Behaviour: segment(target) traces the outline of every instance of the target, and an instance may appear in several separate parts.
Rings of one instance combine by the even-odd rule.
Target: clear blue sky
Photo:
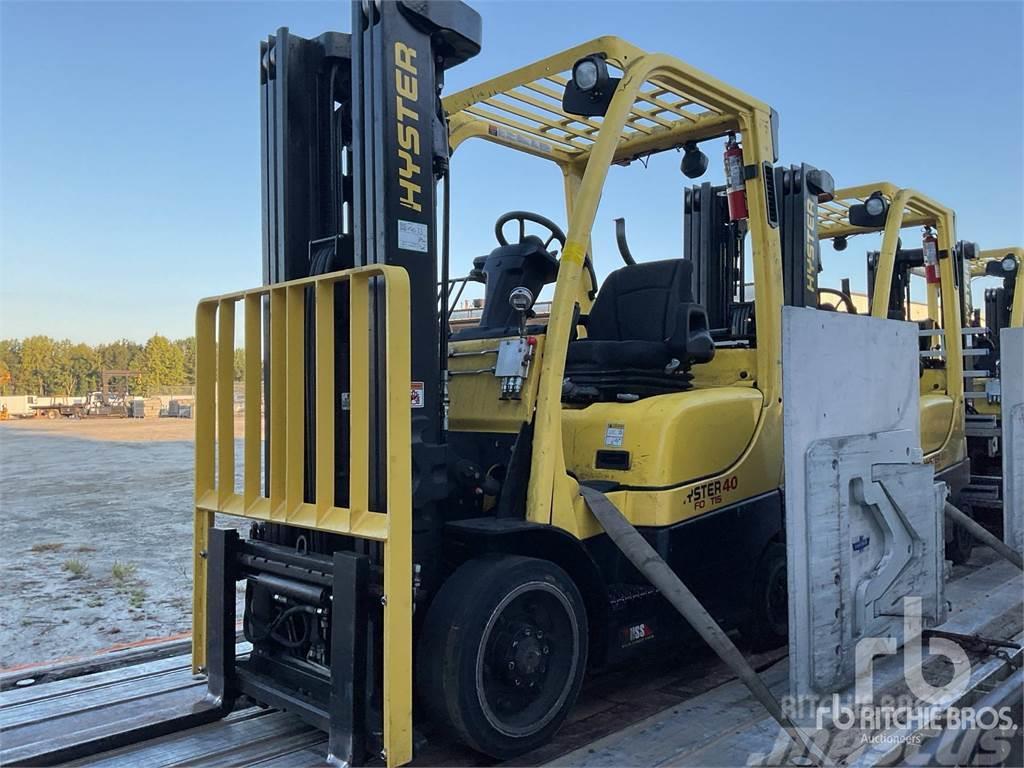
[[[257,49],[260,40],[281,25],[305,36],[349,28],[349,7],[345,2],[1,2],[0,22],[0,337],[41,333],[90,342],[163,333],[173,337],[191,335],[195,301],[202,296],[255,285],[260,281],[259,160]],[[885,178],[926,192],[957,209],[959,234],[990,247],[1024,243],[1022,49],[1021,3],[549,2],[475,2],[484,22],[484,51],[448,75],[449,92],[600,34],[617,34],[647,49],[668,52],[772,104],[781,114],[782,161],[809,162],[830,170],[840,186]],[[453,161],[455,271],[492,247],[491,222],[512,207],[536,210],[564,224],[560,175],[543,161],[523,160],[483,144],[464,147]],[[596,264],[602,275],[618,265],[610,219],[626,215],[634,253],[644,260],[680,254],[682,177],[678,172],[678,155],[672,152],[643,168],[614,169],[595,227]],[[864,286],[863,237],[841,255],[826,247],[827,283],[848,275]],[[710,178],[721,177],[720,155],[714,152]]]

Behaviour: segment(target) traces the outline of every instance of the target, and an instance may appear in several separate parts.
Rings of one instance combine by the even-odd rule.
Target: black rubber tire
[[[955,565],[961,565],[969,561],[975,542],[974,537],[960,525],[952,524],[952,538],[944,543],[945,547],[945,558],[949,560]],[[969,505],[959,503],[958,508],[973,519],[973,512]]]
[[[753,584],[751,612],[745,633],[753,651],[764,651],[780,647],[788,643],[788,598],[786,546],[774,541],[766,547],[758,563]]]
[[[421,707],[436,723],[470,747],[499,760],[507,760],[534,749],[549,740],[563,722],[579,694],[586,666],[588,647],[586,608],[578,589],[566,572],[548,560],[501,554],[467,561],[443,584],[428,611],[418,648],[416,675]],[[542,672],[535,704],[536,713],[525,712],[522,722],[504,726],[499,705],[515,697],[532,696],[532,690],[514,689],[507,678],[520,672],[505,672],[502,664],[495,664],[500,649],[516,649],[509,643],[508,614],[536,610],[540,604],[543,617],[554,619],[544,646],[546,659],[535,652],[530,660],[540,660]],[[534,651],[543,634],[534,632],[538,638],[525,640]],[[510,691],[510,698],[490,699],[498,690]]]

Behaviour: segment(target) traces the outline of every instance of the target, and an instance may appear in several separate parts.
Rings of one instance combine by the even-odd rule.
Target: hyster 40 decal
[[[724,493],[738,488],[738,476],[733,476],[725,479],[708,481],[694,486],[688,492],[685,499],[686,503],[693,505],[694,509],[699,510],[722,503]]]

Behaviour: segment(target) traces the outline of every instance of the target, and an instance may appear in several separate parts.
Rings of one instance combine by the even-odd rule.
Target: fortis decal
[[[416,108],[419,88],[418,71],[415,61],[417,53],[414,49],[401,42],[396,42],[394,46],[396,98],[397,102],[396,123],[399,165],[398,174],[398,182],[402,190],[399,201],[402,206],[416,212],[422,212],[421,194],[422,186],[413,180],[420,176],[422,163],[420,130],[417,126],[420,122],[420,115]]]

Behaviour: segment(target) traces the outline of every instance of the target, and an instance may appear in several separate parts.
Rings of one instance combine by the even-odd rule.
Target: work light
[[[604,59],[597,55],[591,55],[581,59],[574,64],[572,74],[574,84],[581,91],[587,93],[594,92],[597,96],[604,91],[608,81],[608,70]]]
[[[567,82],[563,98],[563,108],[567,113],[586,116],[603,116],[607,110],[614,92],[621,79],[610,77],[604,54],[594,53],[581,58],[573,65],[571,76]]]
[[[884,228],[887,217],[888,203],[882,195],[881,191],[874,191],[863,203],[850,205],[848,213],[849,223],[854,226],[875,229]]]
[[[838,236],[833,239],[833,246],[834,250],[839,252],[843,251],[847,248],[848,242],[846,236]]]
[[[882,215],[885,212],[886,206],[885,202],[879,192],[874,192],[865,202],[865,209],[868,215],[874,217]]]
[[[1008,253],[999,260],[989,260],[985,265],[985,275],[998,278],[1011,277],[1019,266],[1019,260],[1014,254]]]

